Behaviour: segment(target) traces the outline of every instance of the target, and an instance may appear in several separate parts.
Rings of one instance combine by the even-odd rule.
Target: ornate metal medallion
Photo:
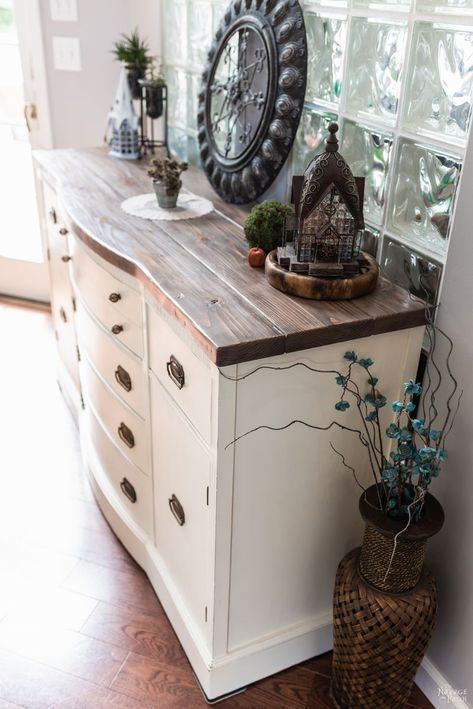
[[[227,201],[237,203],[249,203],[267,190],[284,164],[293,142],[302,110],[305,91],[307,55],[305,28],[298,0],[234,0],[227,9],[218,29],[208,56],[208,63],[202,76],[202,88],[199,95],[198,136],[203,167],[214,189]]]

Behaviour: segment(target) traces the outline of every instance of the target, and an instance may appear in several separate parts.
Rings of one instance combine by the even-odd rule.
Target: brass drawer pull
[[[116,292],[112,292],[109,296],[109,301],[113,302],[111,303],[115,303],[117,302],[121,299],[121,295],[120,294]]]
[[[111,329],[111,332],[116,335],[120,334],[123,330],[124,329],[122,325],[116,324],[114,324]]]
[[[62,226],[59,230],[59,234],[63,236],[65,236],[69,233],[67,228],[63,227]]]
[[[184,368],[176,358],[172,354],[169,361],[166,364],[168,374],[171,379],[176,385],[180,389],[182,389],[185,383],[185,379]]]
[[[73,259],[72,258],[70,255],[63,255],[61,258],[62,261],[66,263]]]
[[[114,373],[117,382],[125,391],[130,392],[132,388],[131,378],[128,372],[120,365],[118,365]]]
[[[136,503],[137,497],[136,491],[133,485],[124,477],[120,484],[121,489],[123,493],[132,503]]]
[[[183,507],[174,493],[168,501],[170,509],[177,522],[182,527],[185,523],[185,513]]]
[[[135,441],[134,436],[131,430],[125,423],[121,422],[117,430],[120,438],[131,450],[135,445]]]
[[[49,211],[49,216],[52,222],[55,224],[57,223],[57,216],[56,211],[54,207],[51,207]]]
[[[64,308],[62,306],[59,311],[60,316],[65,324],[66,322],[67,324],[67,316]]]

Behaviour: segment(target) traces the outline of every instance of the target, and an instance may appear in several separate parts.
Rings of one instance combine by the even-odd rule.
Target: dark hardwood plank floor
[[[55,383],[55,354],[49,314],[0,303],[0,325],[3,337],[0,359],[1,371],[9,373],[2,381],[0,469],[2,495],[0,499],[0,709],[23,707],[30,709],[115,707],[119,709],[198,709],[206,706],[181,647],[145,575],[118,542],[102,516],[81,474],[78,434]],[[332,707],[329,696],[330,657],[329,653],[258,682],[243,693],[219,704],[224,709],[322,709]],[[416,688],[409,707],[421,709],[432,706]]]

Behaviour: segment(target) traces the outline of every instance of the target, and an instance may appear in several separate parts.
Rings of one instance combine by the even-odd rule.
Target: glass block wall
[[[300,174],[312,156],[322,149],[329,122],[336,120],[340,126],[341,151],[356,174],[365,176],[365,217],[367,224],[365,247],[376,254],[386,275],[420,295],[426,291],[433,302],[436,298],[450,238],[449,224],[469,128],[473,82],[473,0],[306,0],[303,4],[309,48],[308,79],[304,109],[298,133],[287,168],[288,186],[293,174]],[[165,59],[170,98],[170,148],[183,158],[199,164],[196,137],[197,92],[207,49],[227,2],[218,0],[165,0]]]

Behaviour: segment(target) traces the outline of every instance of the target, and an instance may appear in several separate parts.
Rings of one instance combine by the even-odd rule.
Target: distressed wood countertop
[[[144,162],[130,162],[109,157],[104,148],[35,151],[36,165],[57,190],[70,227],[81,241],[107,261],[139,279],[164,309],[183,324],[214,363],[222,366],[425,324],[424,305],[410,298],[408,293],[391,282],[381,279],[374,293],[351,301],[319,302],[288,296],[270,286],[262,269],[250,268],[246,259],[247,247],[241,225],[248,210],[225,203],[214,193],[203,174],[196,167],[183,174],[185,188],[213,200],[215,211],[209,215],[191,220],[154,222],[125,214],[120,208],[121,201],[131,196],[152,191]]]

